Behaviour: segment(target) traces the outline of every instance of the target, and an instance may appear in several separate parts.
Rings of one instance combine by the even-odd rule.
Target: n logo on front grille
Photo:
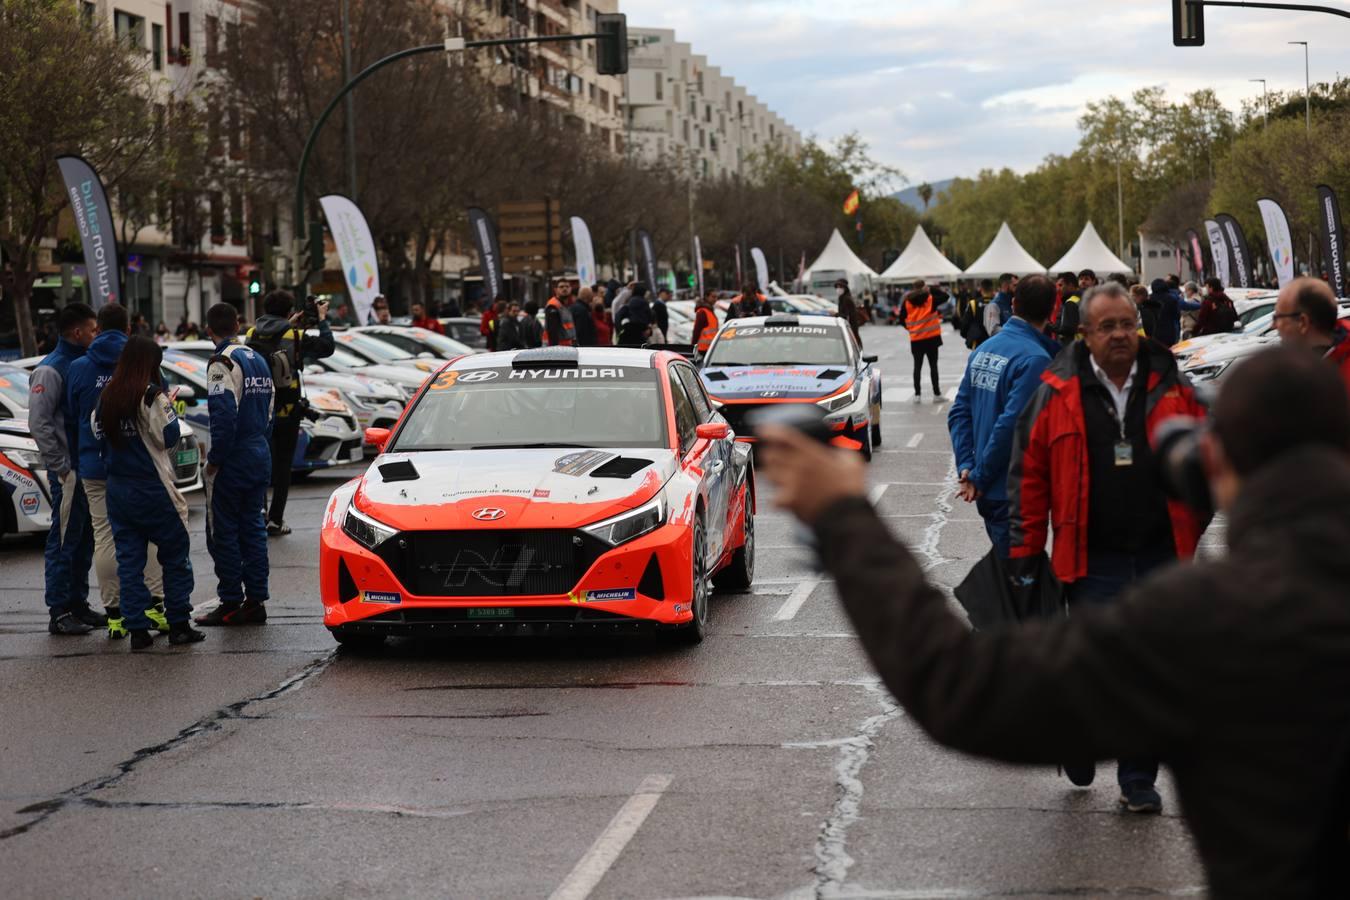
[[[490,559],[472,550],[460,550],[449,565],[435,564],[428,567],[432,572],[445,573],[444,588],[465,588],[474,578],[495,588],[511,590],[520,588],[530,575],[547,575],[552,568],[546,562],[534,563],[536,555],[534,549],[521,545],[506,545],[499,548]]]

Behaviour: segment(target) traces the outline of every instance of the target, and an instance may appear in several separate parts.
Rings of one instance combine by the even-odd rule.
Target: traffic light
[[[596,31],[604,36],[597,40],[597,72],[601,75],[620,75],[627,74],[629,70],[628,51],[628,38],[626,14],[618,13],[596,13]]]
[[[1204,8],[1202,4],[1185,0],[1172,0],[1173,14],[1173,42],[1176,47],[1198,47],[1205,45],[1204,22]]]
[[[248,291],[249,295],[255,297],[261,294],[263,289],[262,278],[261,274],[258,270],[254,270],[249,274]]]

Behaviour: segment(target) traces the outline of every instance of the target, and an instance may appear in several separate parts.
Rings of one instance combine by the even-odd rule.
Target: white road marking
[[[626,846],[640,828],[672,781],[672,775],[654,774],[644,778],[637,790],[625,803],[561,884],[550,896],[550,900],[586,900],[619,857]]]
[[[873,487],[869,493],[869,502],[874,506],[880,503],[881,499],[885,494],[889,486],[886,482]]]
[[[883,391],[883,404],[888,405],[903,402],[912,399],[914,393],[912,389],[904,388],[897,388]]]
[[[788,621],[793,619],[819,583],[815,581],[804,581],[798,585],[788,597],[773,617],[774,621]]]
[[[908,449],[916,449],[924,439],[925,434],[921,432],[914,435],[907,444]]]

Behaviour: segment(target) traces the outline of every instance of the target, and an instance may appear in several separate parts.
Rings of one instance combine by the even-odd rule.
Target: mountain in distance
[[[924,212],[924,204],[918,193],[919,182],[898,193],[892,195],[892,197],[920,212]],[[933,189],[933,194],[929,209],[938,203],[939,195],[948,189],[955,179],[947,179],[942,181],[928,182]]]

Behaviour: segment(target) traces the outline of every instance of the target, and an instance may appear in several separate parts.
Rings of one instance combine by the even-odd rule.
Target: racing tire
[[[744,544],[736,550],[728,566],[714,576],[713,583],[718,590],[741,591],[749,589],[753,581],[755,556],[755,531],[752,492],[747,485],[744,502]]]
[[[675,632],[678,642],[687,645],[696,645],[701,643],[708,634],[709,606],[711,591],[707,569],[706,553],[707,549],[705,527],[701,514],[696,520],[694,528],[692,573],[693,594],[691,598],[692,622]]]
[[[871,428],[871,442],[874,447],[881,447],[883,442],[882,433],[882,429],[879,412],[875,414]]]
[[[874,446],[872,430],[873,429],[869,428],[865,430],[863,437],[861,452],[864,462],[868,463],[872,463]]]
[[[339,629],[330,629],[330,632],[335,640],[342,648],[357,652],[369,652],[374,651],[384,646],[386,639],[384,635],[346,632]]]
[[[309,478],[315,470],[313,469],[293,469],[291,475],[291,483],[301,482]]]

